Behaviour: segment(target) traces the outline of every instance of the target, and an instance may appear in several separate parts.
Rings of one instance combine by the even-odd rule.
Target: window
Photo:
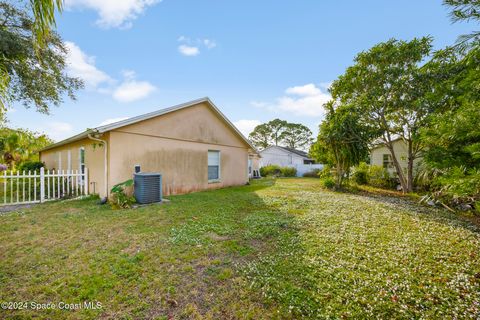
[[[208,180],[209,182],[218,181],[220,180],[220,151],[216,151],[210,150],[208,152]]]
[[[82,146],[79,150],[79,165],[80,173],[82,174],[81,179],[82,184],[86,176],[82,175],[85,173],[85,148],[83,147]]]
[[[393,166],[393,162],[390,154],[383,154],[383,167],[386,169],[392,168]]]

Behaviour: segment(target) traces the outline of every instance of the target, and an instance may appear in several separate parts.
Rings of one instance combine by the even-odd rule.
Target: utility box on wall
[[[136,201],[140,204],[145,204],[158,202],[162,202],[162,175],[159,173],[147,173],[139,172],[134,174],[134,194]]]

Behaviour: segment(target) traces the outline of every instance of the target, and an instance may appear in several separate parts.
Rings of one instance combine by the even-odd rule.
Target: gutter
[[[108,199],[108,171],[107,152],[107,141],[105,140],[100,139],[93,136],[92,135],[92,133],[88,133],[87,136],[89,139],[100,142],[104,147],[104,177],[105,199]],[[93,134],[98,135],[98,132],[93,133]]]

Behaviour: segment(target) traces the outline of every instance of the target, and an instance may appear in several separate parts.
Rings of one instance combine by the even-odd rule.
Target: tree
[[[288,122],[283,120],[277,119],[275,119],[268,122],[267,125],[270,128],[271,132],[271,138],[274,144],[274,145],[278,146],[281,143],[285,129],[287,128]]]
[[[324,152],[323,156],[327,161],[332,160],[334,167],[335,165],[336,188],[341,188],[344,180],[351,167],[356,165],[365,160],[369,153],[369,142],[376,133],[372,127],[363,123],[358,108],[351,105],[345,105],[339,104],[332,100],[325,105],[327,112],[325,119],[320,125],[318,138],[315,144],[318,147],[312,147]]]
[[[443,4],[452,7],[452,11],[450,15],[453,22],[465,21],[469,21],[474,20],[480,21],[480,0],[444,0]],[[474,31],[472,33],[460,36],[458,40],[457,39],[457,44],[462,46],[469,43],[471,41],[480,41],[480,31]]]
[[[413,166],[414,160],[420,157],[424,146],[419,138],[419,130],[426,124],[429,115],[435,108],[429,95],[432,91],[432,82],[436,79],[420,64],[431,54],[431,38],[425,37],[407,42],[393,39],[375,46],[369,50],[358,54],[355,60],[355,64],[347,69],[346,73],[333,83],[331,89],[332,97],[342,103],[356,106],[363,122],[375,125],[383,142],[390,151],[395,169],[404,192],[409,192],[413,190]],[[393,141],[400,136],[407,145],[408,152],[407,156],[408,168],[406,175],[403,171],[393,147]]]
[[[266,123],[256,126],[252,132],[250,133],[249,138],[256,147],[263,149],[269,146],[274,145],[279,145],[283,138],[283,134],[287,126],[288,122],[283,120],[278,119],[274,119]]]
[[[65,73],[67,49],[58,35],[50,29],[54,21],[54,12],[55,4],[51,1],[32,1],[35,20],[23,9],[4,1],[0,1],[0,109],[0,117],[4,119],[6,108],[9,102],[16,101],[22,103],[26,108],[34,106],[38,112],[48,113],[50,105],[59,105],[62,101],[62,95],[67,94],[70,98],[75,99],[74,92],[83,86],[81,80],[70,77]],[[57,6],[62,2],[56,1]]]
[[[38,151],[42,148],[54,142],[45,135],[37,133],[24,129],[13,129],[2,127],[0,130],[0,156],[2,160],[10,169],[14,169],[19,164],[25,161],[38,161]]]
[[[270,146],[271,144],[271,139],[272,133],[271,128],[267,125],[269,124],[264,123],[257,126],[254,129],[249,135],[249,140],[253,143],[255,147],[262,149],[264,149]]]
[[[310,146],[313,141],[312,134],[311,130],[307,127],[305,125],[293,123],[287,123],[283,132],[281,136],[281,141],[284,146],[295,149],[303,149]]]

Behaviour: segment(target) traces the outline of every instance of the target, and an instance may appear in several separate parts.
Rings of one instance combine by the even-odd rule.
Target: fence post
[[[44,167],[41,167],[40,170],[40,201],[41,203],[45,201],[45,180],[44,171]]]

